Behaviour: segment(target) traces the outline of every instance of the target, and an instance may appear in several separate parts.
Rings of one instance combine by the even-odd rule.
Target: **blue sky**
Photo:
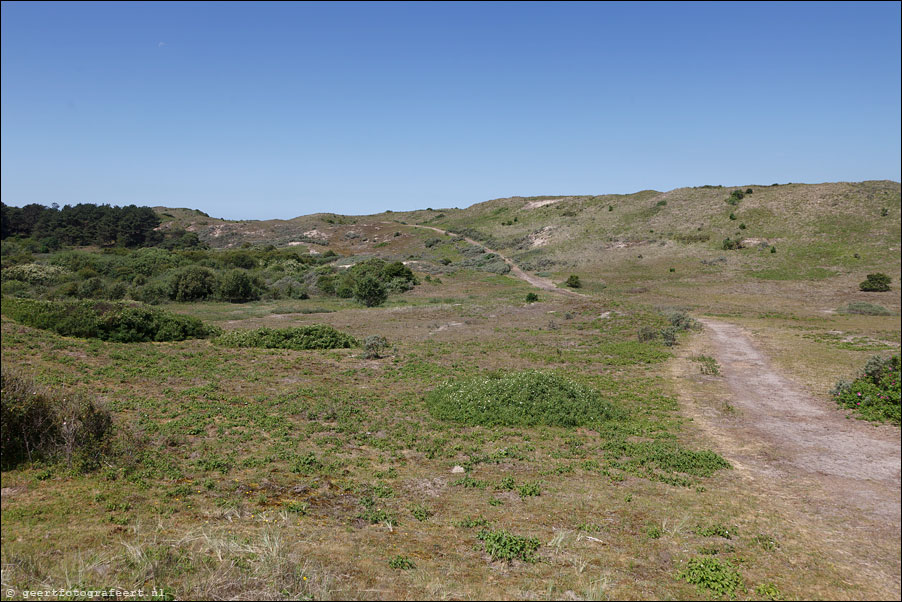
[[[321,211],[357,214],[428,207],[461,206],[508,195],[622,193],[708,184],[734,185],[900,178],[900,3],[629,4],[599,3],[327,3],[2,3],[2,201],[8,204],[89,202],[193,207],[226,218],[285,218]]]

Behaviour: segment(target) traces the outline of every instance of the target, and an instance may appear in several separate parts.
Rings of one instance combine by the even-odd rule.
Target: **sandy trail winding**
[[[536,287],[546,291],[582,298],[588,297],[587,296],[572,290],[560,288],[555,285],[553,281],[525,272],[510,259],[498,251],[489,248],[482,243],[463,235],[462,238],[470,244],[483,248],[486,252],[498,255],[511,269],[510,274]],[[408,224],[409,226],[431,230],[444,235],[462,236],[451,232],[434,227],[421,225]]]

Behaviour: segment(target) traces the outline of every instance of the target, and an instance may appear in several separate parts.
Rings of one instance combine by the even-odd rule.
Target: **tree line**
[[[118,246],[123,247],[136,247],[153,245],[161,243],[165,235],[155,230],[162,221],[150,207],[131,205],[121,207],[106,205],[84,204],[48,207],[38,204],[30,204],[20,208],[0,204],[3,213],[0,222],[0,238],[17,237],[34,239],[51,249],[57,249],[63,246],[79,246],[96,245],[104,247]]]

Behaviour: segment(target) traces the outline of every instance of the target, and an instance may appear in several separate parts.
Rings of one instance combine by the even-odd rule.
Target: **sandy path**
[[[900,435],[898,427],[876,425],[853,419],[827,401],[814,398],[807,391],[778,372],[741,327],[709,319],[703,321],[740,418],[731,425],[717,425],[734,444],[737,454],[750,469],[788,482],[805,481],[819,489],[819,508],[836,507],[889,523],[890,530],[898,534],[900,529]],[[744,458],[740,448],[757,450]]]
[[[492,253],[498,255],[510,268],[511,275],[545,291],[558,293],[581,298],[585,298],[585,295],[572,290],[560,288],[555,285],[553,281],[525,272],[510,259],[496,250],[490,249],[483,244],[473,239],[463,236],[461,237],[470,244],[483,248],[488,253]],[[454,233],[430,226],[408,224],[413,227],[428,229],[444,235],[461,236]]]

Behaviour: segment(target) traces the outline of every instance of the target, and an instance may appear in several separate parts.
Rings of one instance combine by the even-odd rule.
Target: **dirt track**
[[[483,244],[473,239],[463,236],[461,237],[470,244],[483,248],[486,252],[498,255],[511,269],[511,275],[524,281],[538,288],[551,292],[563,294],[575,297],[585,298],[587,296],[568,289],[563,289],[556,286],[553,281],[525,272],[510,259],[499,252],[489,248]],[[419,225],[410,225],[414,227],[428,229],[444,235],[445,234],[455,235],[456,234],[434,227]]]
[[[749,494],[757,497],[762,505],[813,537],[826,558],[850,571],[849,578],[864,582],[872,595],[882,599],[899,599],[900,590],[900,448],[899,427],[869,423],[849,417],[827,399],[818,399],[791,380],[781,375],[740,326],[704,318],[705,333],[692,342],[689,353],[702,352],[716,356],[724,379],[713,379],[728,402],[727,411],[704,405],[705,396],[685,397],[682,407],[718,451],[730,461],[746,482]],[[675,376],[688,378],[685,372]]]
[[[836,501],[855,504],[861,510],[899,523],[900,501],[900,441],[898,428],[878,426],[846,417],[846,413],[814,398],[799,386],[777,372],[740,327],[704,318],[704,324],[714,345],[716,356],[733,396],[733,403],[742,414],[742,432],[745,437],[753,437],[767,444],[770,469],[785,474],[800,473],[822,481]]]

